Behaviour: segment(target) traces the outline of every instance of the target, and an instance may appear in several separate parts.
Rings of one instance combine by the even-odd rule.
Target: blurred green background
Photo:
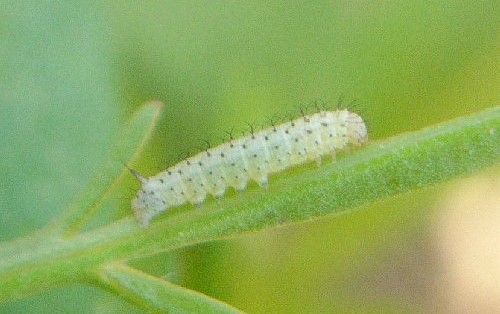
[[[160,100],[165,103],[165,111],[155,136],[136,169],[150,176],[205,146],[204,139],[217,145],[231,128],[237,134],[249,124],[268,125],[268,118],[288,119],[316,100],[328,101],[333,108],[342,94],[347,101],[359,99],[358,110],[367,121],[372,141],[410,131],[499,104],[500,14],[497,1],[247,1],[1,1],[0,5],[0,240],[6,241],[44,226],[84,188],[122,124],[143,101]],[[222,300],[250,313],[422,313],[433,299],[428,285],[435,265],[429,255],[432,240],[432,220],[443,186],[389,199],[344,216],[323,219],[201,245],[133,262],[136,267]],[[85,285],[55,290],[0,306],[0,313],[141,313],[136,308],[106,292]],[[129,215],[129,202],[138,184],[130,180],[130,187],[109,204],[108,220]]]

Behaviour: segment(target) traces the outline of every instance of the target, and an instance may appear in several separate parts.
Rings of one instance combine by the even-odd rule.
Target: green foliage
[[[133,302],[137,303],[149,311],[165,313],[215,313],[227,313],[236,314],[241,312],[223,303],[198,293],[172,284],[168,282],[140,272],[123,264],[111,264],[106,266],[101,272],[102,281],[124,298],[128,298]]]
[[[143,143],[136,134],[150,134],[149,120],[154,122],[159,106],[154,104],[144,107],[126,127],[122,134],[129,134],[129,140],[119,139],[110,152],[110,157],[98,172],[92,186],[44,233],[36,233],[30,237],[0,247],[0,301],[15,299],[50,287],[79,282],[91,282],[108,288],[146,308],[185,313],[205,313],[221,311],[235,312],[231,308],[217,301],[144,274],[114,262],[132,259],[197,243],[224,238],[242,233],[309,219],[332,213],[340,213],[388,196],[420,188],[493,165],[500,160],[500,153],[498,129],[500,125],[500,108],[494,108],[481,113],[413,133],[374,143],[336,163],[317,168],[307,168],[287,174],[275,179],[269,190],[252,190],[241,196],[235,196],[220,203],[214,202],[207,206],[202,214],[195,211],[176,216],[167,215],[147,229],[140,228],[131,218],[81,234],[54,233],[53,230],[74,231],[76,226],[84,226],[101,206],[103,198],[108,198],[110,188],[95,183],[119,184],[122,175],[110,160],[136,155],[131,147]]]
[[[420,295],[409,288],[410,296],[369,288],[365,277],[396,266],[393,258],[430,234],[427,219],[441,195],[442,185],[434,184],[467,176],[498,162],[498,107],[476,114],[499,103],[498,49],[499,29],[496,1],[460,2],[363,3],[322,1],[241,3],[224,1],[195,2],[91,2],[4,1],[0,15],[0,181],[0,300],[0,312],[11,313],[95,312],[100,313],[142,312],[116,294],[148,311],[190,303],[209,311],[223,306],[211,296],[253,313],[362,312],[423,312]],[[149,176],[175,163],[178,157],[198,150],[205,139],[215,145],[233,126],[235,135],[249,122],[259,126],[268,117],[278,121],[296,115],[297,109],[318,98],[335,104],[340,94],[360,100],[359,113],[368,121],[370,145],[340,158],[337,163],[324,162],[322,166],[308,165],[272,177],[268,191],[251,186],[242,194],[229,193],[221,203],[209,199],[200,210],[185,205],[157,218],[149,230],[141,230],[130,217],[130,201],[138,185],[123,167],[124,162]],[[157,99],[165,104],[162,116],[153,103],[136,111],[138,104]],[[160,298],[153,300],[145,288],[150,286]],[[458,117],[464,117],[442,125],[436,123]],[[178,286],[205,293],[208,298]],[[356,209],[352,215],[335,216]],[[411,280],[401,280],[410,288]]]

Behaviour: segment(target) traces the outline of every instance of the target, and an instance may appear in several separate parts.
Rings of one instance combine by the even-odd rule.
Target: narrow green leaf
[[[98,210],[103,202],[107,199],[120,182],[127,171],[123,163],[131,164],[134,159],[138,157],[152,133],[155,127],[161,111],[162,104],[158,102],[151,102],[143,105],[121,129],[116,140],[110,149],[102,163],[96,172],[87,189],[63,212],[61,217],[48,226],[49,230],[54,233],[61,233],[66,236],[72,235],[80,231],[90,219]]]
[[[139,271],[126,265],[119,263],[113,263],[103,268],[100,273],[100,278],[107,288],[114,291],[119,295],[141,307],[149,311],[160,313],[196,314],[225,313],[244,313],[229,305],[200,293],[187,289],[181,287]]]
[[[175,208],[154,221],[150,228],[142,229],[131,217],[102,228],[90,231],[65,240],[52,240],[33,245],[40,242],[38,237],[27,238],[18,249],[23,254],[10,254],[8,258],[0,260],[0,302],[19,298],[25,295],[70,282],[87,282],[95,279],[95,269],[110,262],[130,259],[203,242],[290,223],[304,221],[329,214],[340,214],[386,197],[425,187],[457,177],[464,176],[499,163],[500,159],[500,106],[476,114],[434,126],[415,132],[373,143],[335,162],[318,167],[313,165],[307,166],[272,177],[268,190],[251,187],[246,192],[219,202],[208,201],[202,209]],[[7,256],[1,252],[11,250],[11,244],[0,245],[0,256]]]
[[[178,247],[288,223],[302,221],[330,214],[339,214],[379,199],[446,181],[458,176],[463,176],[498,163],[500,159],[500,142],[499,137],[500,115],[500,107],[496,107],[471,116],[458,119],[421,130],[373,143],[364,148],[345,156],[336,163],[326,163],[320,167],[312,165],[270,178],[270,185],[268,189],[252,188],[241,194],[219,202],[210,201],[201,209],[194,209],[183,215],[175,214],[175,208],[160,218],[148,229],[143,232],[138,231],[136,243],[141,243],[140,248],[130,242],[133,247],[118,249],[123,251],[137,250],[136,256],[169,250]],[[127,222],[124,226],[124,233],[136,231]]]

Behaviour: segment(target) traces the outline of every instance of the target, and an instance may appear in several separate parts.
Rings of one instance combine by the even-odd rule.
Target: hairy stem
[[[223,202],[208,201],[202,210],[189,210],[175,209],[159,218],[147,229],[142,229],[130,218],[121,220],[106,227],[80,234],[68,239],[50,238],[42,242],[38,236],[30,238],[17,247],[8,244],[0,245],[0,301],[15,299],[47,288],[72,282],[102,282],[95,270],[109,263],[126,260],[197,243],[226,237],[279,225],[306,220],[325,215],[343,213],[365,204],[393,195],[406,192],[461,176],[467,175],[498,163],[500,159],[500,142],[498,131],[500,124],[500,108],[496,107],[477,114],[434,126],[414,133],[410,133],[373,143],[333,163],[319,167],[307,166],[271,178],[270,188],[266,190],[251,187],[243,194],[227,198]]]

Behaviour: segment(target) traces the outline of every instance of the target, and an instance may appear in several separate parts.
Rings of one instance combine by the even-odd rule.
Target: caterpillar
[[[253,180],[261,186],[267,186],[269,174],[279,172],[291,167],[313,161],[320,163],[323,156],[335,156],[336,152],[350,146],[360,146],[368,140],[366,125],[360,116],[347,110],[337,110],[335,111],[321,111],[311,115],[305,115],[294,120],[259,131],[237,139],[233,139],[216,147],[210,148],[184,160],[153,177],[147,178],[132,170],[132,174],[138,179],[142,186],[132,203],[135,218],[141,226],[148,227],[153,218],[168,209],[189,202],[196,205],[203,203],[208,193],[217,198],[221,198],[229,186],[239,191],[244,190],[249,180]]]

